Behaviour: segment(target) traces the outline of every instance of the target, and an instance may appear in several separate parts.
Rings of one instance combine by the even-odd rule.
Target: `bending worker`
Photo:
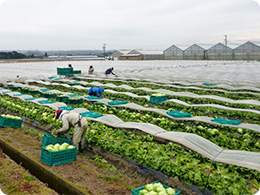
[[[88,91],[88,95],[99,97],[103,98],[101,94],[102,94],[103,91],[104,93],[104,87],[91,87]]]
[[[89,68],[88,74],[93,74],[94,70],[93,66],[91,65]]]
[[[114,68],[113,70],[113,67],[110,68],[105,71],[105,75],[111,74],[115,75],[113,72]]]
[[[84,148],[85,136],[87,129],[88,124],[87,119],[83,117],[78,113],[74,111],[61,110],[57,110],[55,114],[56,114],[55,119],[57,119],[61,121],[63,125],[62,128],[59,129],[55,131],[54,132],[55,135],[60,134],[64,134],[70,130],[72,126],[73,128],[74,126],[74,132],[72,141],[72,145],[77,146],[77,149],[81,152],[82,152]]]

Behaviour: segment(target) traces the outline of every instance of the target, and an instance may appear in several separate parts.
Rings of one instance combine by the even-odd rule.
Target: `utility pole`
[[[104,42],[102,49],[103,47],[104,60],[105,58],[106,46],[106,44]]]
[[[225,60],[227,60],[227,35],[225,35],[225,40],[224,38],[225,44]]]

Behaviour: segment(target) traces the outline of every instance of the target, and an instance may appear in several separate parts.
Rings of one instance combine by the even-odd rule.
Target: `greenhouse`
[[[172,46],[168,48],[165,50],[164,50],[163,54],[164,52],[164,59],[167,60],[183,60],[183,50],[178,47],[174,45],[172,45]]]
[[[230,48],[226,46],[221,43],[219,43],[215,45],[210,48],[206,51],[206,59],[209,60],[233,60],[233,50]]]
[[[163,51],[159,50],[133,50],[128,53],[129,54],[139,54],[143,56],[143,60],[164,60],[164,58]]]
[[[234,60],[260,60],[260,46],[257,45],[249,41],[241,45],[234,49]]]
[[[201,47],[196,44],[194,44],[188,48],[184,50],[184,52],[183,56],[184,60],[205,60],[205,51],[206,51],[205,49]]]

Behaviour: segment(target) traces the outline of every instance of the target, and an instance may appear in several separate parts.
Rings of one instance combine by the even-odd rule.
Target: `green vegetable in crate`
[[[151,191],[146,194],[147,195],[157,195],[157,192],[153,191]]]
[[[162,191],[163,192],[159,192],[158,195],[168,195],[166,192]]]
[[[68,148],[69,144],[67,143],[62,143],[64,144],[60,145],[59,150],[64,150]]]
[[[50,144],[46,146],[45,149],[51,151],[55,150],[54,149],[52,144]]]
[[[59,151],[60,144],[59,146],[58,142],[57,144],[55,144],[53,148],[54,148],[54,151]]]
[[[58,143],[54,145],[50,144],[45,147],[46,150],[53,151],[59,151],[68,149],[72,149],[76,146],[70,145],[68,143],[64,143],[60,145],[60,143],[59,145]]]
[[[149,192],[145,189],[141,190],[138,192],[140,195],[144,195],[148,193]]]
[[[148,185],[144,185],[146,186],[144,187],[148,192],[153,190],[153,184],[146,184]]]
[[[152,94],[152,96],[165,96],[165,94],[159,93],[155,93],[157,94]]]
[[[141,195],[172,195],[176,194],[176,193],[175,189],[171,188],[172,187],[166,188],[160,183],[154,183],[152,184],[148,184],[144,186],[144,189],[140,190],[138,193]]]
[[[157,191],[161,191],[162,190],[157,190],[157,188],[162,189],[164,189],[163,185],[160,183],[156,183],[154,184],[153,185],[153,190],[159,192]]]
[[[175,189],[174,189],[170,187],[166,189],[167,194],[170,195],[174,195],[176,193]]]

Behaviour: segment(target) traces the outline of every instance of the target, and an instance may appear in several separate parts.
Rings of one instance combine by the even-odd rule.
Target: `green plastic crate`
[[[69,101],[69,97],[65,96],[56,96],[56,101],[61,102],[68,103]]]
[[[55,166],[75,161],[77,157],[77,147],[72,148],[74,149],[69,149],[58,151],[50,151],[46,150],[42,145],[41,152],[41,157],[40,159],[41,161],[49,166]]]
[[[9,89],[12,90],[14,89],[14,86],[8,86]]]
[[[216,118],[211,120],[211,121],[222,124],[234,125],[238,125],[241,124],[241,120],[234,120],[226,119],[219,117]]]
[[[76,98],[81,96],[77,94],[70,94],[67,96],[72,97],[76,97]]]
[[[75,70],[74,69],[73,74],[81,74],[81,70]]]
[[[16,97],[21,96],[24,94],[15,94],[12,96]]]
[[[39,90],[42,92],[46,92],[51,90],[47,88],[43,88]]]
[[[159,103],[166,101],[167,99],[167,95],[160,96],[156,96],[150,95],[150,102],[152,103],[156,103],[154,104]]]
[[[82,104],[83,103],[83,99],[81,98],[77,98],[73,99],[69,98],[68,104]]]
[[[36,90],[28,90],[28,94],[35,95],[39,94],[40,92]]]
[[[44,147],[50,144],[51,144],[55,145],[56,143],[60,144],[65,143],[71,144],[71,139],[69,139],[69,137],[65,135],[61,135],[58,137],[54,137],[52,134],[48,133],[45,132],[42,140],[42,146]]]
[[[40,100],[42,101],[38,101],[38,103],[43,104],[49,104],[56,103],[54,101],[46,100]]]
[[[144,189],[145,186],[140,187],[135,189],[132,189],[132,191],[131,195],[140,195],[138,192]],[[169,187],[158,181],[156,181],[151,184],[160,183],[162,184],[164,188],[169,188]],[[175,189],[175,192],[177,192],[173,195],[180,195],[181,192],[180,191]]]
[[[41,93],[41,95],[39,96],[46,98],[55,98],[58,96],[56,94],[50,93]]]
[[[0,115],[0,126],[3,127],[8,127],[17,128],[21,128],[23,121],[22,119],[14,119],[3,117]]]
[[[115,101],[111,101],[107,103],[111,106],[116,105],[126,104],[129,102],[127,101],[123,101],[113,100]]]
[[[74,110],[74,108],[70,106],[66,106],[62,107],[58,107],[59,110]]]
[[[58,66],[57,70],[57,74],[60,75],[69,75],[73,74],[73,68],[59,68]]]
[[[22,87],[21,92],[27,94],[29,90],[29,88],[23,88]]]
[[[94,112],[90,111],[88,112],[80,113],[80,115],[84,117],[97,118],[103,116],[103,114],[101,114]]]
[[[25,101],[35,100],[37,98],[31,97],[33,98],[26,98]]]
[[[8,93],[11,93],[13,91],[6,91],[2,93],[4,95]]]

